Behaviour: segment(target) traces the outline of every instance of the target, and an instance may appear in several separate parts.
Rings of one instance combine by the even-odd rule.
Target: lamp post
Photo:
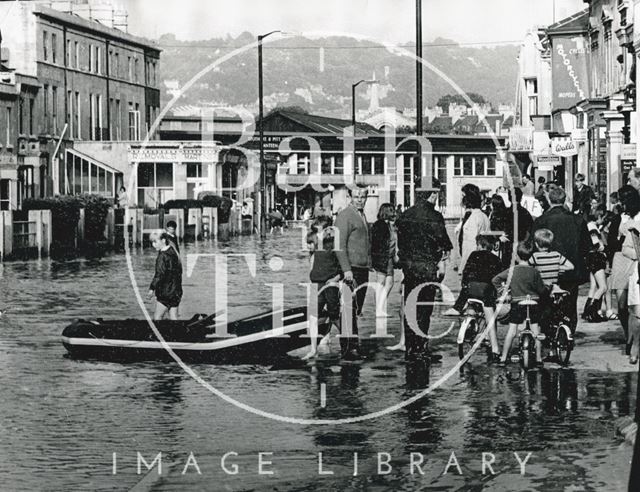
[[[369,85],[374,84],[378,82],[377,80],[366,80],[362,79],[352,85],[352,116],[353,140],[354,138],[353,146],[354,144],[353,153],[353,160],[352,164],[354,177],[356,174],[356,141],[355,143],[356,135],[356,87],[361,84],[365,84]]]
[[[260,165],[260,186],[259,207],[260,235],[263,239],[266,235],[266,174],[264,154],[264,140],[263,119],[264,115],[263,102],[263,72],[262,49],[262,44],[264,39],[272,34],[282,32],[278,30],[275,30],[262,35],[258,35],[258,74],[259,108],[259,137]]]

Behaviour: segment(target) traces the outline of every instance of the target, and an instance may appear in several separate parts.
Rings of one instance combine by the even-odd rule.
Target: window
[[[463,175],[468,176],[473,175],[473,158],[470,156],[466,156],[462,157],[462,165]]]
[[[487,176],[495,176],[496,174],[496,158],[493,156],[488,156],[487,159],[487,173],[486,171]]]
[[[96,97],[94,94],[90,94],[90,140],[97,140],[97,118]]]
[[[79,92],[75,92],[75,105],[74,124],[76,131],[76,138],[81,140],[81,123],[80,114],[81,110],[80,103],[80,96]]]
[[[56,64],[57,60],[57,36],[54,32],[51,35],[51,45],[52,63]]]
[[[373,159],[373,174],[380,175],[384,175],[384,157],[382,156],[375,156],[371,159]]]
[[[10,106],[6,107],[6,116],[5,120],[6,124],[6,136],[5,140],[7,146],[11,144],[12,143],[11,138],[11,133],[12,113],[12,109]]]
[[[54,135],[58,135],[58,126],[57,109],[58,103],[57,90],[57,86],[52,86],[52,97],[51,95],[52,103],[52,130]]]
[[[116,105],[116,109],[114,114],[115,120],[116,138],[118,141],[122,139],[121,124],[122,119],[121,110],[121,103],[120,99],[116,99],[115,103]]]
[[[129,109],[129,140],[140,140],[140,112]],[[134,107],[131,102],[129,108]]]
[[[48,133],[49,126],[49,87],[46,83],[43,86],[43,106],[44,118],[43,127],[44,133]]]
[[[89,47],[89,64],[88,62],[89,67],[89,71],[92,72],[94,68],[94,48],[93,44],[90,44]]]
[[[67,112],[66,117],[66,121],[69,126],[69,132],[70,138],[73,138],[74,133],[73,132],[73,108],[72,91],[67,90],[66,95],[66,99],[65,103]]]
[[[7,179],[2,179],[0,182],[0,210],[10,210],[11,200],[10,192],[11,180]]]
[[[23,135],[24,133],[24,99],[21,97],[19,100],[19,134]]]
[[[62,178],[67,182],[61,181],[61,191],[65,194],[73,194],[94,193],[109,197],[114,197],[114,191],[113,183],[116,173],[109,169],[104,167],[97,163],[81,157],[75,154],[71,151],[67,150],[65,154],[65,160],[60,162],[61,169],[60,174]]]
[[[128,56],[128,63],[127,67],[128,73],[128,80],[131,81],[133,80],[133,68],[131,56]]]
[[[186,173],[187,178],[202,178],[202,163],[188,163],[187,166],[187,175]]]
[[[115,60],[113,70],[113,76],[117,78],[119,77],[119,54],[117,51],[115,54]]]
[[[336,155],[335,157],[333,174],[341,175],[344,174],[344,160],[343,155]]]
[[[34,100],[33,98],[29,98],[29,134],[32,135],[34,134]]]
[[[75,67],[78,71],[80,68],[80,49],[79,42],[75,40],[74,44],[75,58]]]
[[[456,156],[454,159],[454,176],[496,176],[496,167],[495,156]],[[437,172],[443,172],[446,180],[446,163],[445,158],[440,158],[443,162],[443,169]]]
[[[152,62],[152,84],[155,86],[157,83],[156,76],[156,62]]]
[[[137,84],[139,81],[139,62],[138,58],[135,58],[134,63],[135,66],[134,71],[134,80]]]
[[[528,105],[529,115],[538,115],[538,86],[536,77],[531,79],[525,79],[525,90],[527,95],[528,101]]]
[[[95,63],[94,72],[98,74],[102,74],[102,57],[101,55],[102,51],[100,46],[95,46],[95,54],[94,59]]]
[[[48,60],[48,33],[47,31],[43,31],[43,40],[42,38],[43,46],[43,60],[46,61]]]
[[[96,97],[97,113],[97,132],[98,140],[104,140],[103,127],[103,114],[102,101],[102,97],[99,93]]]
[[[71,56],[72,44],[71,40],[67,40],[66,42],[65,61],[65,66],[70,67],[72,62],[71,60]]]
[[[138,184],[138,205],[145,206],[156,207],[173,196],[173,163],[139,163],[137,172]]]
[[[31,198],[35,197],[35,188],[33,166],[20,166],[18,169],[18,190],[19,201],[22,205],[22,201],[27,198]]]

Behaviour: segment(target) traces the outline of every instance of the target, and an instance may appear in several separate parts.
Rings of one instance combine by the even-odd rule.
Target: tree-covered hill
[[[415,108],[415,60],[409,56],[402,56],[401,50],[390,50],[381,45],[346,37],[333,37],[318,39],[296,37],[276,40],[264,45],[263,56],[265,101],[268,108],[278,105],[296,105],[319,114],[347,115],[350,111],[351,85],[361,79],[370,79],[374,72],[379,84],[380,105],[400,108]],[[160,75],[163,102],[171,98],[163,81],[177,81],[180,88],[203,69],[238,49],[238,54],[219,64],[197,80],[180,98],[179,105],[219,104],[242,105],[254,111],[257,101],[257,48],[253,46],[242,52],[243,47],[257,41],[251,33],[244,33],[235,38],[219,38],[195,42],[181,42],[171,35],[163,35],[159,41],[162,50]],[[466,47],[444,39],[438,39],[424,46],[423,55],[427,62],[448,77],[464,91],[480,94],[493,105],[513,103],[517,73],[518,46]],[[451,85],[442,77],[426,66],[424,72],[424,99],[426,105],[434,106],[441,97],[455,92]],[[367,87],[362,85],[358,90],[358,106],[362,109],[366,107]],[[403,49],[408,54],[413,53],[414,48],[410,46]]]

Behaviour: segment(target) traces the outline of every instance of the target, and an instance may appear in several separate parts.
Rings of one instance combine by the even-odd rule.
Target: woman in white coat
[[[465,213],[461,221],[456,228],[456,233],[458,248],[460,255],[460,261],[457,273],[462,274],[468,258],[471,253],[476,250],[476,238],[478,234],[490,231],[490,221],[486,214],[481,210],[482,196],[478,187],[472,184],[467,184],[462,187],[462,204],[465,208]]]

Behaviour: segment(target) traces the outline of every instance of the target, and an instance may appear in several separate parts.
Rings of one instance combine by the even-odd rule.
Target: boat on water
[[[164,320],[153,322],[168,346],[185,362],[224,364],[270,364],[283,358],[290,352],[309,345],[307,307],[303,306],[276,312],[270,311],[226,323],[228,336],[221,336],[216,327],[219,322],[219,315],[195,315],[191,320]],[[61,341],[72,358],[122,361],[169,360],[171,356],[157,337],[145,319],[108,320],[99,319],[95,320],[78,320],[64,328]],[[323,336],[329,332],[329,325],[326,319],[319,319],[318,324],[318,337]],[[277,324],[282,326],[273,327],[275,315]]]

